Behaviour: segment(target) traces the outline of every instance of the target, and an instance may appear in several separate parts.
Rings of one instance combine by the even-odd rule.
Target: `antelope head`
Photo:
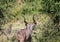
[[[33,20],[32,24],[29,24],[26,20],[25,16],[23,16],[25,25],[27,29],[28,29],[32,30],[37,23],[34,17],[36,15],[33,15],[32,20]]]

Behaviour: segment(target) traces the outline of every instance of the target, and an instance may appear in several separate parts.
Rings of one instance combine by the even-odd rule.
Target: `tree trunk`
[[[59,32],[60,30],[59,26],[60,16],[56,16],[53,21],[54,21],[54,25],[55,27],[58,31]]]

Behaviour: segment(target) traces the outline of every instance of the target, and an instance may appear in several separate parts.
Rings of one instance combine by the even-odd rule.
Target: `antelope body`
[[[36,24],[36,22],[33,15],[33,23],[31,24],[29,24],[26,20],[24,16],[23,15],[24,19],[24,20],[26,28],[24,29],[22,29],[16,32],[16,38],[18,42],[31,42],[32,37],[32,33],[33,29]]]

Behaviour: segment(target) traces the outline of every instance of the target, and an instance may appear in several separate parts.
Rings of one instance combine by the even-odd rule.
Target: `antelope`
[[[25,26],[27,27],[24,29],[22,29],[16,32],[16,40],[19,42],[31,42],[32,38],[32,32],[35,25],[37,24],[34,18],[35,15],[33,15],[33,23],[31,24],[29,24],[26,20],[24,16],[23,15]]]
[[[11,33],[12,25],[13,24],[11,24],[8,29],[2,29],[2,33],[6,35]]]
[[[6,36],[8,40],[12,37],[14,36],[12,35],[11,34],[12,30],[12,25],[11,23],[8,29],[2,29],[1,31],[3,36],[4,34]],[[11,35],[11,36],[10,36],[10,35]]]
[[[21,5],[22,1],[23,0],[17,0],[19,5]]]

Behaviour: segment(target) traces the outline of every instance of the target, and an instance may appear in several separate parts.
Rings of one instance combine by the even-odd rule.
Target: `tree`
[[[59,24],[60,12],[60,3],[59,5],[60,1],[60,0],[42,0],[42,11],[49,13],[53,16],[51,17],[54,17],[53,22],[54,20],[54,23],[58,29],[58,31],[60,31],[58,26]]]
[[[56,41],[60,42],[59,39],[60,35],[59,37],[60,33],[59,23],[60,19],[60,0],[42,0],[41,5],[42,3],[42,9],[39,10],[43,12],[46,13],[44,12],[49,13],[47,14],[52,16],[51,19],[53,20],[53,24],[50,26],[51,25],[47,25],[47,29],[45,31],[44,29],[42,41],[45,40],[44,42],[46,41],[47,42],[58,42]],[[43,40],[43,38],[44,38],[44,39]],[[57,40],[57,38],[58,38],[58,39]]]

